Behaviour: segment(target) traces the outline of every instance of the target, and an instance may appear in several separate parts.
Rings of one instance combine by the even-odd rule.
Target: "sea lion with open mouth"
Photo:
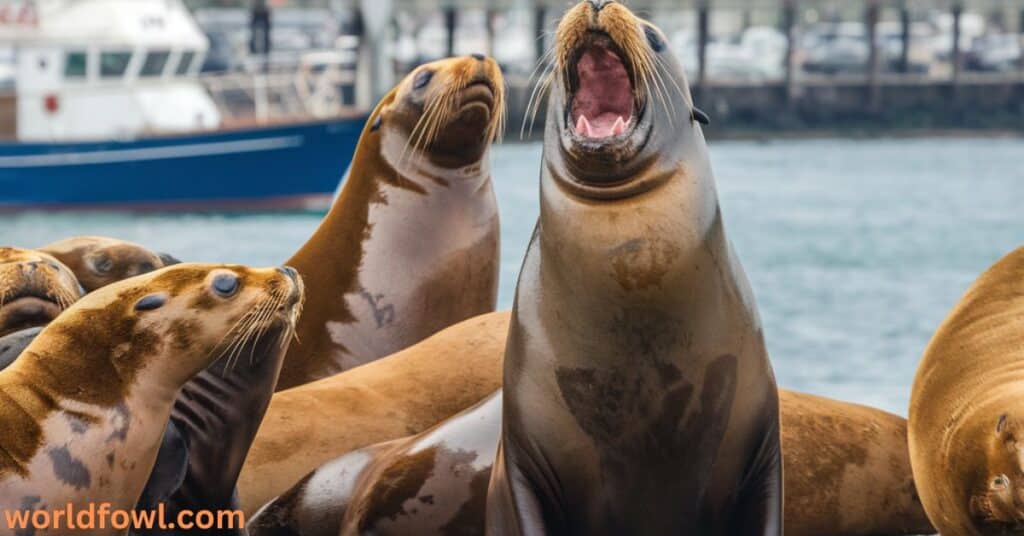
[[[314,235],[287,263],[299,270],[310,289],[310,298],[299,324],[298,341],[287,354],[277,389],[282,390],[323,378],[399,351],[452,324],[495,309],[499,267],[499,229],[498,210],[490,178],[489,147],[504,125],[504,82],[497,62],[480,54],[434,61],[418,67],[385,96],[371,115],[360,138],[349,173],[338,199]]]
[[[85,293],[71,270],[51,255],[37,251],[3,246],[0,250],[0,338],[19,331],[46,325]]]
[[[568,11],[557,27],[540,184],[540,217],[520,274],[504,363],[502,432],[487,498],[486,534],[780,534],[782,530],[782,465],[779,430],[778,394],[752,292],[724,231],[707,149],[681,67],[660,31],[615,1],[584,1]]]
[[[302,299],[301,281],[292,269],[259,269],[220,265],[180,265],[108,286],[81,299],[42,331],[14,364],[0,374],[0,507],[10,510],[60,509],[70,504],[79,509],[106,502],[112,510],[132,510],[149,476],[177,392],[191,377],[222,356],[228,356],[241,368],[247,356],[238,353],[256,340],[272,340],[276,344],[288,344]]]

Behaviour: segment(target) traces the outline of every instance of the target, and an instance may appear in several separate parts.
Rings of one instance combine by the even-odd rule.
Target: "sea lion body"
[[[109,284],[159,269],[167,266],[162,256],[140,245],[108,237],[94,236],[78,236],[58,241],[37,249],[51,255],[70,268],[86,292],[91,292]]]
[[[1024,248],[1019,248],[998,261],[975,281],[941,324],[925,350],[914,381],[909,410],[909,441],[912,466],[919,493],[929,518],[941,533],[963,535],[1024,534],[1024,396]]]
[[[361,136],[343,190],[318,230],[288,263],[300,271],[312,291],[299,327],[299,342],[291,347],[282,369],[278,391],[332,375],[401,350],[450,325],[494,309],[497,295],[499,240],[498,210],[490,178],[489,147],[503,120],[504,84],[498,65],[491,59],[474,56],[445,59],[420,66],[387,95],[372,113]]]
[[[81,299],[41,332],[15,363],[0,373],[0,504],[7,510],[58,509],[68,504],[82,508],[105,501],[113,510],[134,508],[152,467],[176,393],[189,378],[222,354],[230,355],[239,343],[271,333],[290,333],[302,294],[301,284],[294,272],[272,269],[257,270],[234,266],[183,265],[116,284]]]
[[[785,533],[789,536],[834,536],[915,535],[936,533],[926,515],[917,493],[911,469],[907,441],[907,421],[899,416],[866,406],[780,389],[781,436],[785,471]]]
[[[318,536],[365,534],[411,536],[482,533],[484,524],[486,495],[501,427],[501,394],[495,393],[479,404],[415,436],[361,449],[323,465],[262,509],[248,524],[251,536],[265,536],[284,533]],[[906,442],[906,421],[896,415],[855,404],[779,389],[785,481],[785,533],[795,536],[859,536],[934,533],[914,488]]]
[[[753,296],[739,262],[726,237],[705,142],[696,122],[683,71],[661,32],[616,2],[581,2],[563,17],[556,33],[555,72],[549,99],[540,187],[540,218],[521,270],[505,356],[502,432],[487,498],[486,534],[780,534],[782,530],[782,464],[779,433],[778,395]],[[671,88],[666,95],[655,92],[660,80]]]
[[[428,338],[411,349],[338,375],[275,394],[253,443],[238,481],[240,504],[246,514],[251,515],[270,500],[282,494],[308,473],[323,464],[353,450],[418,433],[475,404],[500,387],[502,358],[507,324],[507,315],[485,315],[462,322]]]
[[[51,255],[39,251],[9,247],[0,247],[0,338],[22,330],[46,325],[85,293],[71,270]]]

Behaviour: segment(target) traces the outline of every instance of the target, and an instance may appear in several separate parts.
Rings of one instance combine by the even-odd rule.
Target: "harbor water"
[[[933,331],[974,278],[995,260],[1024,242],[1024,169],[1021,165],[1024,139],[934,139],[812,140],[764,142],[715,142],[711,150],[726,226],[755,290],[777,378],[781,386],[872,405],[905,415],[916,364]],[[0,216],[0,244],[32,247],[75,234],[100,234],[135,241],[185,260],[269,265],[283,262],[317,228],[321,213],[185,214],[108,214],[30,213]],[[536,218],[540,146],[510,144],[496,148],[493,156],[495,184],[502,214],[502,268],[499,307],[511,307],[517,273]]]

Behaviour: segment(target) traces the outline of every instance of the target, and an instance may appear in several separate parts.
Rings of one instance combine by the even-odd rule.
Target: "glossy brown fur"
[[[781,427],[785,472],[785,533],[790,536],[860,536],[910,534],[931,534],[935,532],[925,514],[914,485],[907,446],[907,424],[904,418],[873,408],[780,389]]]
[[[7,504],[20,496],[37,495],[50,505],[107,499],[116,507],[132,508],[149,474],[175,393],[191,376],[231,349],[232,342],[249,334],[292,326],[302,290],[275,269],[257,270],[234,266],[182,265],[110,286],[83,298],[44,329],[15,363],[0,374],[0,503]],[[209,289],[212,276],[230,272],[240,279],[240,291],[211,309],[199,312],[196,303]],[[238,322],[252,311],[279,306],[283,308],[237,330]],[[162,306],[143,310],[134,308],[140,299],[156,295],[166,298]],[[44,457],[63,451],[63,465],[55,458],[51,475]],[[203,314],[203,322],[194,322],[195,314]]]
[[[488,148],[502,117],[503,81],[496,63],[468,58],[453,58],[421,66],[386,96],[371,115],[362,134],[343,191],[316,233],[288,262],[302,274],[312,292],[299,326],[299,342],[291,347],[279,378],[278,391],[319,379],[398,351],[456,322],[493,310],[496,302],[498,269],[498,213],[489,177]],[[467,127],[461,114],[451,111],[438,122],[445,127],[428,143],[421,143],[416,129],[432,102],[460,99],[443,92],[466,87],[476,77],[487,78],[495,91],[494,107],[486,118],[472,116]],[[417,74],[427,68],[435,73],[423,96],[411,86]]]
[[[0,249],[0,337],[21,330],[44,325],[82,296],[82,290],[73,273],[63,264],[51,255],[37,251],[17,248],[5,247]]]
[[[405,351],[336,376],[275,394],[243,468],[238,486],[243,509],[249,515],[290,487],[304,475],[324,463],[341,455],[366,446],[419,432],[474,404],[499,387],[507,316],[485,315],[455,325]]]
[[[909,440],[911,461],[919,493],[930,519],[942,534],[970,535],[1024,534],[1024,352],[1024,248],[1019,248],[998,261],[974,282],[939,327],[925,351],[914,381],[909,412]]]
[[[482,403],[415,436],[372,447],[357,476],[336,478],[340,466],[351,472],[352,463],[331,462],[306,477],[270,505],[275,517],[255,517],[249,531],[255,536],[271,534],[283,527],[291,527],[305,536],[330,536],[371,532],[380,535],[480,534],[484,520],[484,502],[500,426],[500,398],[497,404]],[[933,533],[913,486],[906,441],[906,421],[898,416],[856,404],[780,389],[783,455],[785,462],[785,532],[794,536],[859,536]],[[494,320],[487,328],[503,341],[508,329],[509,311],[487,314]],[[457,362],[477,352],[454,344],[445,352],[446,358]],[[430,457],[430,465],[423,470],[422,458]],[[422,345],[416,345],[407,351],[419,351]]]
[[[66,239],[43,246],[39,250],[54,256],[72,270],[86,292],[91,292],[109,284],[159,269],[164,267],[164,263],[157,254],[140,245],[111,238],[95,236],[80,236]]]

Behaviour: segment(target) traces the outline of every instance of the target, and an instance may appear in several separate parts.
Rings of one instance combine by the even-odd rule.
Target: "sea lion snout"
[[[66,308],[82,296],[83,290],[69,269],[51,256],[37,251],[3,247],[0,251],[0,336],[24,329],[46,325],[55,318]]]

